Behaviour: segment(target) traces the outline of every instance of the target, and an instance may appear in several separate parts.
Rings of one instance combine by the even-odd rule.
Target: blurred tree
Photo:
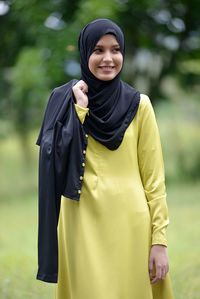
[[[165,77],[171,75],[175,75],[178,79],[183,88],[192,87],[200,83],[198,74],[186,67],[188,71],[181,71],[183,63],[185,66],[192,61],[200,66],[200,2],[197,0],[185,0],[181,1],[167,0],[143,0],[139,1],[131,0],[117,0],[121,7],[118,11],[117,16],[124,31],[125,32],[128,58],[126,68],[129,75],[127,79],[132,84],[137,82],[138,78],[142,77],[141,81],[146,87],[148,93],[154,100],[162,97],[161,88],[162,82]]]
[[[66,24],[65,21],[70,23],[74,18],[74,14],[78,7],[80,0],[69,1],[63,0],[45,0],[41,1],[37,0],[29,0],[28,2],[21,0],[15,1],[0,1],[10,8],[3,16],[0,9],[1,44],[1,52],[7,55],[0,55],[0,67],[13,65],[18,54],[24,46],[35,46],[43,40],[48,39],[48,31],[53,30],[55,33],[64,28]]]
[[[26,147],[27,133],[41,122],[41,118],[51,89],[65,82],[71,78],[66,72],[65,66],[70,59],[77,59],[77,52],[74,44],[75,38],[77,41],[76,30],[78,36],[77,26],[68,26],[74,17],[74,13],[78,7],[79,0],[72,1],[60,0],[45,1],[32,0],[25,2],[22,0],[16,1],[0,1],[0,25],[1,29],[0,68],[0,88],[1,92],[0,103],[0,116],[2,120],[8,120],[13,123],[15,128],[21,137],[23,148]],[[0,136],[6,136],[6,132],[2,132]]]
[[[16,130],[19,134],[24,154],[28,161],[29,156],[28,145],[28,132],[32,129],[37,125],[38,127],[38,119],[37,115],[40,114],[41,102],[43,102],[43,98],[47,98],[49,93],[48,84],[48,78],[46,75],[45,66],[43,63],[41,56],[41,49],[30,47],[32,48],[24,48],[18,56],[15,67],[10,71],[9,79],[12,87],[10,93],[11,104],[10,107],[10,116],[14,121]]]
[[[80,71],[78,60],[77,41],[80,30],[83,26],[94,18],[107,17],[117,22],[122,28],[125,34],[126,42],[126,56],[123,75],[123,79],[140,90],[149,94],[153,101],[164,96],[161,86],[164,79],[170,75],[176,76],[184,88],[194,87],[199,83],[200,63],[200,2],[196,0],[184,0],[180,1],[168,0],[101,0],[71,0],[31,0],[27,2],[23,0],[11,1],[0,1],[1,54],[0,59],[0,88],[1,92],[0,103],[0,116],[5,119],[9,110],[10,119],[14,120],[15,128],[23,135],[25,131],[37,124],[41,119],[47,99],[46,95],[53,88],[64,83],[74,77],[79,77]]]

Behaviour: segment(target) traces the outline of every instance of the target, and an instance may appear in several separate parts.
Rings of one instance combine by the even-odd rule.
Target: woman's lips
[[[98,68],[102,70],[104,72],[111,72],[114,68],[114,66],[99,66]]]

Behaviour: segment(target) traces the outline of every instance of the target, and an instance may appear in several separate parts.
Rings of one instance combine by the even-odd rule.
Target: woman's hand
[[[153,245],[151,248],[149,259],[149,272],[151,285],[159,281],[164,279],[166,275],[169,270],[169,265],[168,261],[167,248],[163,245]],[[155,266],[155,274],[154,271],[154,264]]]
[[[76,101],[76,104],[84,108],[86,108],[88,105],[88,98],[86,94],[88,91],[88,87],[86,83],[82,80],[81,80],[77,82],[72,88]]]

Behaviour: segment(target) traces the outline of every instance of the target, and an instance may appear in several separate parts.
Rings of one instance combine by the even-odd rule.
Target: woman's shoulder
[[[152,104],[150,99],[148,95],[144,94],[141,93],[140,96],[140,102],[138,112],[141,113],[146,112],[144,111],[148,110],[152,109]]]
[[[150,104],[151,104],[151,103],[150,99],[148,95],[144,94],[141,93],[140,96],[140,105],[144,106]]]

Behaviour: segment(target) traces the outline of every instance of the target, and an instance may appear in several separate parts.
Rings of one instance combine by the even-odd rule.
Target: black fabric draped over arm
[[[84,129],[79,119],[75,110],[72,92],[72,87],[78,80],[73,80],[68,83],[60,87],[53,90],[49,99],[46,110],[42,126],[36,144],[40,145],[39,164],[39,216],[38,239],[38,268],[37,279],[49,282],[57,282],[58,268],[58,250],[57,227],[59,216],[61,195],[75,200],[79,200],[80,195],[77,191],[81,189],[82,182],[78,179],[83,174],[84,170],[82,164],[85,158],[83,152],[87,146],[87,140]]]

